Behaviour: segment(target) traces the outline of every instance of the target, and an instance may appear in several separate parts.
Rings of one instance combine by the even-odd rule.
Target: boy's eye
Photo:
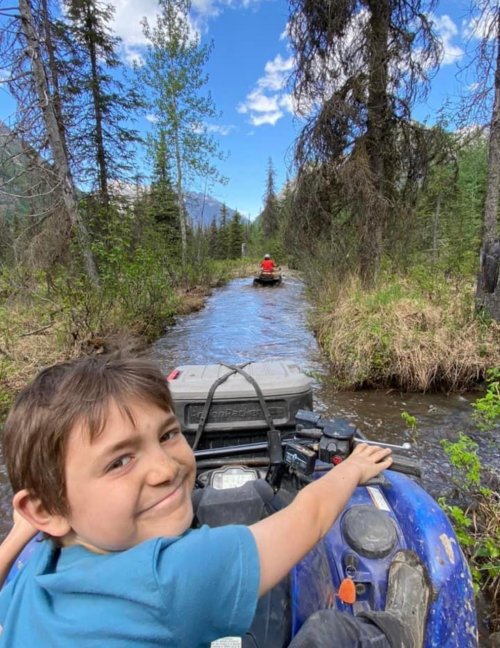
[[[120,457],[115,460],[110,464],[108,466],[106,470],[108,472],[114,470],[120,469],[129,464],[132,459],[133,458],[129,455],[125,455],[121,457]]]
[[[175,437],[180,432],[179,428],[174,428],[174,429],[167,431],[161,435],[160,440],[161,443],[168,441]]]

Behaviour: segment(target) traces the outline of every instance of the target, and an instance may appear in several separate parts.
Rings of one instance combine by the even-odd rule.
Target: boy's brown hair
[[[157,406],[166,411],[173,411],[173,404],[167,382],[159,369],[151,359],[116,353],[110,355],[91,356],[55,365],[44,370],[18,395],[6,421],[3,433],[3,452],[14,493],[26,487],[34,497],[38,497],[46,510],[52,514],[68,515],[69,511],[66,494],[65,467],[66,448],[69,436],[76,424],[83,424],[88,431],[91,441],[100,434],[105,424],[109,409],[109,404],[112,400],[131,418],[128,402],[139,399]]]

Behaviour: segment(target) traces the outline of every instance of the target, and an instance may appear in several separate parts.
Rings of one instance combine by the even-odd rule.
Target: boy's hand
[[[287,507],[254,524],[250,528],[257,545],[261,569],[260,594],[264,594],[285,576],[294,565],[326,534],[347,503],[357,485],[365,482],[390,466],[392,462],[390,449],[360,443],[348,458],[319,479],[307,485]]]
[[[362,484],[379,474],[382,470],[386,469],[391,465],[393,460],[390,456],[391,452],[391,448],[383,448],[376,446],[362,443],[357,445],[351,455],[344,461],[344,465],[349,463],[350,468],[357,468],[359,472],[359,484]]]
[[[37,529],[26,520],[14,509],[13,518],[14,524],[0,546],[0,587],[2,587],[11,567],[19,554],[24,547],[37,533]]]

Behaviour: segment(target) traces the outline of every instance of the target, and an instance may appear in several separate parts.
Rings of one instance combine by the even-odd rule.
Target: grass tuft
[[[474,314],[473,285],[458,284],[434,277],[426,283],[419,274],[418,279],[385,275],[377,286],[370,290],[365,290],[356,277],[351,277],[340,285],[327,281],[317,295],[317,304],[312,323],[319,342],[330,360],[337,384],[342,388],[382,387],[391,386],[407,391],[443,390],[447,391],[466,390],[481,380],[488,368],[500,365],[500,323],[488,322]]]

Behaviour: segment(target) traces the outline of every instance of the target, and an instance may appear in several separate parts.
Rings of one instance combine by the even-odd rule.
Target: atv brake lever
[[[404,451],[408,452],[411,448],[411,444],[406,442],[401,445],[392,444],[383,442],[374,441],[362,438],[353,438],[353,442],[357,445],[360,444],[364,444],[374,446],[378,446],[382,448],[386,448],[393,449],[399,451]]]

